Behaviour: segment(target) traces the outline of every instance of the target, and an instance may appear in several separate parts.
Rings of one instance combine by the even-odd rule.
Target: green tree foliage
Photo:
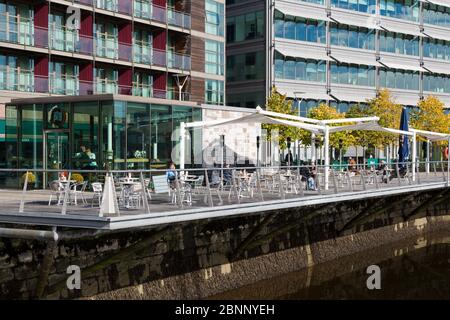
[[[266,110],[283,114],[295,115],[295,112],[292,108],[292,101],[288,100],[285,95],[280,94],[277,92],[275,87],[273,87],[271,95],[268,99],[266,105]],[[270,139],[270,135],[274,130],[278,130],[279,134],[279,145],[282,150],[287,148],[287,138],[290,137],[292,141],[298,139],[300,135],[300,129],[290,126],[281,125],[275,124],[263,124],[262,128],[268,130],[268,139]]]
[[[309,118],[320,120],[341,119],[345,118],[345,114],[338,112],[336,108],[331,107],[326,104],[322,103],[316,107],[311,109],[308,114]],[[340,148],[341,144],[343,150],[347,150],[351,145],[354,145],[355,141],[354,137],[345,132],[330,133],[330,147]],[[307,145],[311,145],[311,133],[307,131],[302,130],[300,138],[303,144]],[[344,125],[346,124],[337,124],[337,126]],[[318,144],[324,144],[322,142]]]
[[[358,130],[356,131],[352,131],[351,134],[354,138],[355,143],[360,146],[367,147],[373,144],[374,138],[374,131],[362,131]],[[364,105],[359,104],[355,104],[350,107],[346,113],[346,118],[357,118],[368,117],[372,116],[368,107]]]
[[[383,89],[379,91],[378,96],[368,101],[367,115],[380,117],[379,124],[383,127],[395,129],[399,129],[402,109],[402,105],[395,103],[388,89]],[[394,143],[398,140],[398,136],[394,134],[379,132],[371,132],[369,141],[372,144],[380,148],[389,144]]]

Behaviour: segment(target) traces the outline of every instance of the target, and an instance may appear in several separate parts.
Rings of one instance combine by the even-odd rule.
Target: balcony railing
[[[0,90],[5,90],[25,92],[34,92],[34,76],[32,71],[20,68],[14,68],[7,66],[0,66]]]
[[[26,45],[34,45],[34,34],[35,34],[33,21],[31,19],[22,17],[18,15],[12,15],[8,13],[0,13],[0,41],[15,43]]]
[[[190,70],[191,68],[191,57],[188,55],[186,55],[178,53],[172,51],[168,51],[167,54],[168,59],[167,63],[167,67],[172,68],[184,70]]]
[[[180,96],[178,89],[170,88],[166,90],[154,89],[151,85],[134,82],[132,90],[133,96],[136,96],[152,98],[166,99],[179,100]],[[190,101],[190,94],[187,92],[181,92],[181,101]]]
[[[68,95],[79,95],[79,80],[78,76],[65,74],[61,75],[62,74],[51,73],[49,76],[49,93],[53,94]]]
[[[70,52],[77,52],[79,48],[80,38],[78,30],[74,29],[69,29],[65,27],[56,25],[57,24],[50,24],[49,27],[49,44],[51,49]]]
[[[167,21],[169,25],[172,25],[187,29],[191,29],[191,16],[183,12],[177,11],[176,10],[172,8],[168,8],[167,13]]]
[[[113,80],[102,78],[98,78],[93,81],[80,80],[78,75],[61,74],[51,73],[47,76],[35,75],[33,71],[20,68],[12,68],[8,66],[0,66],[0,90],[5,90],[23,92],[48,93],[60,95],[81,95],[104,94],[117,94],[130,95],[142,97],[177,100],[190,101],[190,94],[187,92],[181,92],[181,97],[177,88],[168,88],[167,90],[155,89],[149,84],[133,82],[132,86],[120,85],[117,80]]]

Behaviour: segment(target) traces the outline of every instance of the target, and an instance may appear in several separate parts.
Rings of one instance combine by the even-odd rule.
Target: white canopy
[[[296,121],[292,121],[284,119],[279,119],[257,112],[245,116],[227,120],[223,121],[197,122],[187,123],[186,128],[204,127],[203,128],[209,127],[213,127],[223,125],[227,125],[243,123],[255,123],[268,124],[283,125],[295,127],[309,131],[316,134],[320,134],[323,133],[323,126],[301,122]]]
[[[414,129],[410,129],[410,131],[424,137],[433,142],[444,141],[450,140],[450,134],[446,134],[433,132],[422,130]]]
[[[376,131],[402,135],[412,136],[413,145],[412,149],[413,167],[412,174],[415,181],[415,159],[417,154],[416,137],[418,135],[424,136],[431,141],[439,141],[450,140],[450,134],[445,134],[413,129],[409,131],[404,131],[388,128],[381,127],[378,123],[379,117],[350,118],[346,118],[326,120],[320,120],[295,116],[268,111],[263,110],[258,106],[256,112],[238,118],[223,120],[207,121],[203,121],[187,123],[182,122],[180,125],[180,168],[184,169],[185,138],[186,128],[202,128],[242,123],[256,123],[273,124],[290,126],[305,130],[318,135],[323,133],[324,137],[325,159],[325,189],[328,189],[329,179],[328,172],[330,164],[329,152],[330,148],[330,133],[345,131]],[[330,124],[344,124],[339,126],[330,126]]]

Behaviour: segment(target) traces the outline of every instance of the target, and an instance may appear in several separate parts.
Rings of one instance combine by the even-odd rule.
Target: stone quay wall
[[[71,299],[78,298],[101,299],[195,299],[208,297],[262,280],[278,276],[413,236],[450,228],[450,192],[449,188],[404,195],[345,202],[292,209],[263,212],[256,214],[159,226],[155,228],[129,230],[118,232],[92,232],[84,230],[58,229],[61,239],[57,242],[0,238],[0,299]],[[81,290],[68,290],[67,285],[67,268],[74,265],[81,268]]]

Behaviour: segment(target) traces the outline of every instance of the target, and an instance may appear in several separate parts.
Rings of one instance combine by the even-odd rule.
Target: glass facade
[[[450,8],[448,7],[441,6],[430,3],[424,2],[423,5],[423,22],[427,24],[448,27],[450,26]]]
[[[357,11],[366,13],[375,14],[376,10],[376,0],[330,0],[332,6],[338,8]]]
[[[264,17],[264,11],[255,11],[257,12],[252,12],[227,18],[227,42],[231,43],[262,38],[264,37],[264,30],[265,26]]]
[[[179,142],[179,133],[177,134],[180,122],[200,121],[202,117],[201,109],[189,107],[139,103],[129,101],[89,101],[83,102],[19,105],[7,105],[5,135],[7,155],[5,165],[9,168],[29,168],[91,170],[95,169],[104,170],[109,163],[111,169],[145,169],[165,167],[169,161],[178,156],[174,150]],[[194,136],[198,141],[191,141],[190,155],[201,153],[201,132],[197,132]],[[89,149],[93,156],[85,158],[85,149]],[[200,150],[193,150],[194,146]]]
[[[320,43],[326,43],[326,25],[324,21],[321,21],[290,16],[284,15],[277,11],[275,14],[275,20],[274,24],[275,32],[275,37],[304,41]]]
[[[260,80],[264,79],[265,75],[265,53],[261,51],[259,52],[252,52],[241,54],[227,56],[227,81],[232,82],[239,81]]]
[[[419,38],[414,36],[397,33],[381,31],[380,34],[380,51],[388,52],[398,54],[417,56],[419,56]]]
[[[225,21],[224,13],[224,4],[213,0],[205,0],[205,12],[206,16],[205,29],[206,33],[207,33],[219,36],[224,36],[224,19]]]
[[[423,81],[424,91],[426,91],[440,93],[450,93],[450,76],[448,75],[428,74],[424,74],[423,79],[425,80]]]
[[[224,61],[224,43],[212,40],[205,40],[205,72],[211,74],[224,75],[224,68],[225,70]]]
[[[330,28],[330,41],[331,45],[363,49],[370,50],[375,50],[375,31],[372,29],[363,28],[354,26],[332,24]]]
[[[401,89],[408,90],[419,90],[419,73],[410,71],[392,69],[386,70],[388,69],[380,69],[380,85],[381,87]]]
[[[304,59],[287,57],[277,54],[275,57],[275,78],[278,79],[301,80],[307,81],[322,82],[326,81],[326,61],[319,61],[308,59]]]
[[[425,57],[444,60],[450,60],[450,42],[448,41],[441,40],[428,38],[424,38],[423,41],[423,53],[424,57]]]
[[[341,64],[331,63],[331,80],[333,83],[354,85],[363,86],[368,86],[372,87],[375,86],[375,67],[371,67],[362,65],[353,65]]]
[[[205,79],[205,101],[207,104],[224,105],[224,92],[225,88],[224,81],[207,79],[206,81]]]
[[[420,1],[414,0],[380,0],[380,15],[390,17],[406,20],[417,22],[419,22],[419,17]]]

